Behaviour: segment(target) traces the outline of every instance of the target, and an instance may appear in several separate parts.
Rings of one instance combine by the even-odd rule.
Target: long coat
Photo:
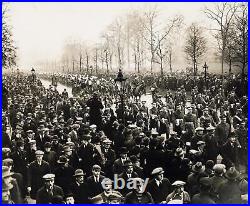
[[[35,196],[39,188],[40,189],[43,185],[43,181],[42,177],[46,174],[50,173],[50,168],[49,163],[45,162],[47,161],[42,161],[41,165],[38,165],[37,161],[33,161],[30,165],[28,169],[28,186],[32,187],[31,188],[31,192],[30,194],[31,198],[35,198]]]
[[[58,186],[54,185],[52,190],[53,194],[54,195],[52,196],[46,191],[45,187],[40,188],[37,192],[36,199],[36,203],[39,204],[47,204],[52,203],[52,200],[53,196],[58,196],[57,195],[64,197],[64,194],[62,188]]]
[[[100,174],[99,181],[100,182],[95,182],[94,177],[95,176],[91,176],[86,179],[87,186],[88,190],[88,197],[91,198],[103,192],[104,190],[101,183],[102,181],[105,177],[101,175]]]
[[[72,181],[73,180],[74,170],[71,166],[67,166],[69,167],[59,167],[54,171],[55,177],[55,184],[61,187],[63,190],[65,194],[69,192],[69,188]]]
[[[151,180],[148,184],[146,190],[151,194],[153,199],[155,203],[159,203],[165,200],[166,200],[166,198],[171,191],[171,185],[168,179],[166,178],[165,177],[162,181],[162,182],[163,183],[158,186],[155,180],[156,179]]]
[[[95,147],[91,144],[87,144],[86,146],[82,145],[80,147],[78,151],[77,152],[78,156],[81,160],[79,164],[78,168],[82,169],[86,174],[87,176],[91,175],[91,171],[92,167],[94,164],[98,164],[101,165],[102,160],[100,154]]]
[[[121,194],[124,196],[130,192],[132,190],[130,190],[126,187],[129,180],[129,179],[126,173],[124,172],[122,173],[117,177],[124,179],[122,180],[125,180],[125,186],[124,188],[120,190]],[[131,178],[135,178],[139,176],[138,175],[136,172],[132,172],[131,177]]]
[[[219,189],[219,199],[220,203],[225,203],[230,204],[241,203],[241,191],[239,185],[240,184],[236,181],[230,181],[228,180],[224,183],[223,183]]]
[[[79,185],[75,182],[73,183],[72,183],[70,187],[70,191],[71,191],[74,197],[75,202],[76,204],[81,203],[89,203],[88,196],[88,191],[89,189],[87,183],[85,183],[85,182]]]

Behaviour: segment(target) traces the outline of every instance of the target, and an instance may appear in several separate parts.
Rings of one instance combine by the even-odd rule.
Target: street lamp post
[[[203,65],[205,78],[205,82],[206,90],[208,86],[207,83],[207,73],[208,67],[205,61],[204,67]]]
[[[123,77],[123,74],[121,69],[120,68],[116,78],[114,80],[119,90],[121,102],[122,110],[122,120],[123,124],[125,124],[124,109],[124,94],[125,84],[126,78]]]

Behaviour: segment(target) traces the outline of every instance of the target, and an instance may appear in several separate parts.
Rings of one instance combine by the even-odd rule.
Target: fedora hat
[[[201,173],[205,171],[205,167],[204,164],[203,166],[201,162],[197,162],[196,164],[192,166],[192,171],[196,173]]]
[[[82,169],[78,169],[76,170],[75,171],[75,172],[73,176],[75,177],[80,176],[84,176],[85,174]]]
[[[227,171],[225,175],[227,178],[228,179],[233,180],[237,178],[238,176],[239,178],[240,173],[234,168],[236,167],[230,167]]]
[[[2,166],[2,178],[4,178],[12,176],[14,173],[12,172],[10,172],[10,168],[7,166]]]
[[[58,159],[57,163],[62,164],[64,164],[68,162],[68,159],[63,155],[62,154],[59,158],[59,161]]]

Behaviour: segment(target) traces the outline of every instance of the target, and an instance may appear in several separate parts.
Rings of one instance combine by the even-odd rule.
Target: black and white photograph
[[[4,2],[2,6],[2,204],[189,204],[248,204],[248,2],[40,2]]]

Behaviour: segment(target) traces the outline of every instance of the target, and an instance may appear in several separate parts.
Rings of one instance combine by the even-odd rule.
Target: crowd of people
[[[2,104],[2,203],[22,203],[26,202],[70,204],[79,203],[185,203],[248,203],[248,178],[247,174],[248,152],[248,100],[244,86],[239,84],[240,79],[209,76],[207,85],[201,83],[203,78],[198,76],[199,83],[190,77],[188,81],[173,81],[168,79],[178,79],[175,76],[163,79],[144,76],[128,78],[125,90],[124,104],[121,103],[118,89],[111,76],[79,78],[71,75],[61,75],[56,79],[62,83],[68,82],[73,88],[77,86],[76,96],[70,97],[65,89],[61,94],[57,89],[57,84],[46,89],[38,77],[32,78],[28,75],[20,73],[3,75]],[[149,105],[147,101],[143,101],[139,98],[134,98],[132,90],[141,84],[145,85],[144,92],[148,90],[153,96],[153,102]]]

